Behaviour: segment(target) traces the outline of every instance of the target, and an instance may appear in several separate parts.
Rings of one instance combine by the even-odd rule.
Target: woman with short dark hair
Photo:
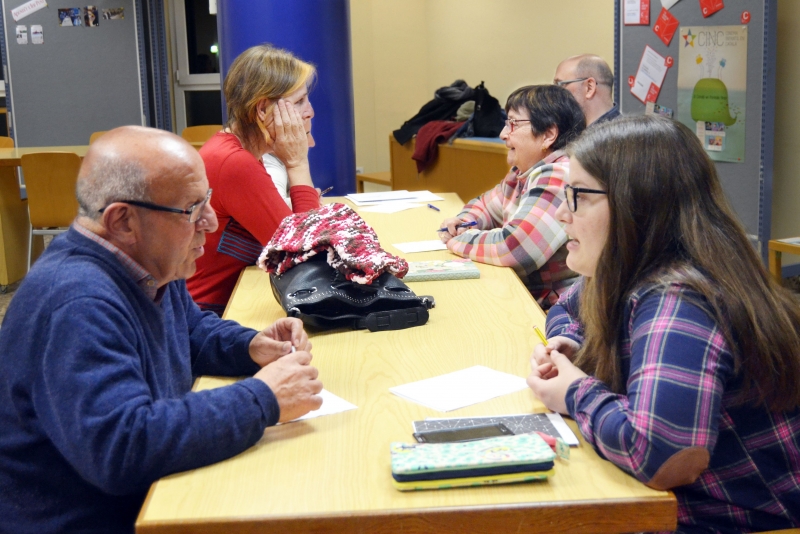
[[[637,115],[593,127],[566,150],[570,157],[570,174],[565,191],[566,200],[556,213],[569,234],[567,265],[586,278],[573,286],[551,310],[547,320],[548,343],[535,347],[528,384],[549,408],[574,417],[583,435],[599,454],[653,488],[673,490],[678,500],[679,532],[774,530],[800,526],[800,308],[794,296],[771,279],[726,200],[714,167],[694,133],[680,123],[658,117]]]
[[[512,267],[539,304],[546,308],[558,300],[558,295],[574,281],[577,275],[565,266],[566,250],[562,249],[568,238],[554,215],[561,202],[560,193],[568,168],[568,158],[562,149],[585,129],[585,121],[581,109],[568,90],[553,85],[523,86],[511,94],[506,102],[507,122],[500,135],[508,148],[507,162],[512,168],[508,175],[493,189],[470,201],[456,217],[446,219],[441,225],[448,230],[440,233],[440,237],[455,254],[488,264]]]

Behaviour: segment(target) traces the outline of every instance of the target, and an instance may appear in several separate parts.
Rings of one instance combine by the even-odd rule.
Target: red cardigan
[[[211,310],[221,315],[232,293],[240,272],[249,265],[254,265],[262,249],[270,239],[284,217],[319,207],[319,195],[312,186],[297,186],[289,188],[293,209],[289,208],[276,189],[271,178],[261,163],[243,147],[235,135],[220,132],[214,135],[199,151],[204,161],[209,184],[213,191],[211,203],[219,222],[217,231],[208,234],[204,254],[197,261],[197,271],[186,283],[192,297],[201,308]]]

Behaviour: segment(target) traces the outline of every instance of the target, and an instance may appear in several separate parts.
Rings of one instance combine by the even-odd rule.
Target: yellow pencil
[[[547,340],[544,334],[538,327],[539,326],[535,326],[533,327],[536,333],[544,345],[547,345]]]

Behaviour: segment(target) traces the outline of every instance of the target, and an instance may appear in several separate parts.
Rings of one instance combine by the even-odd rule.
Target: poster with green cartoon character
[[[680,28],[678,86],[678,120],[696,132],[709,156],[716,161],[743,162],[745,153],[745,114],[747,59],[747,26],[693,26]]]

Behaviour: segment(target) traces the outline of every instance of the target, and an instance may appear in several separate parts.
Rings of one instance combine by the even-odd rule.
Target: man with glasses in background
[[[194,148],[171,132],[131,126],[110,131],[92,145],[82,164],[76,185],[80,211],[69,231],[54,240],[18,288],[0,330],[0,512],[4,526],[9,532],[130,532],[150,484],[164,476],[214,463],[236,455],[258,442],[267,426],[294,419],[320,407],[322,385],[311,362],[310,344],[299,320],[284,318],[260,333],[198,309],[186,290],[185,278],[194,274],[196,259],[202,255],[207,232],[217,229],[217,218],[208,203],[211,194],[202,159]],[[253,377],[212,391],[190,392],[194,378],[204,374]]]
[[[587,127],[592,124],[609,121],[621,116],[618,108],[613,101],[613,92],[614,76],[607,63],[600,56],[586,54],[571,57],[561,62],[557,67],[553,83],[567,89],[574,96],[585,115]]]

